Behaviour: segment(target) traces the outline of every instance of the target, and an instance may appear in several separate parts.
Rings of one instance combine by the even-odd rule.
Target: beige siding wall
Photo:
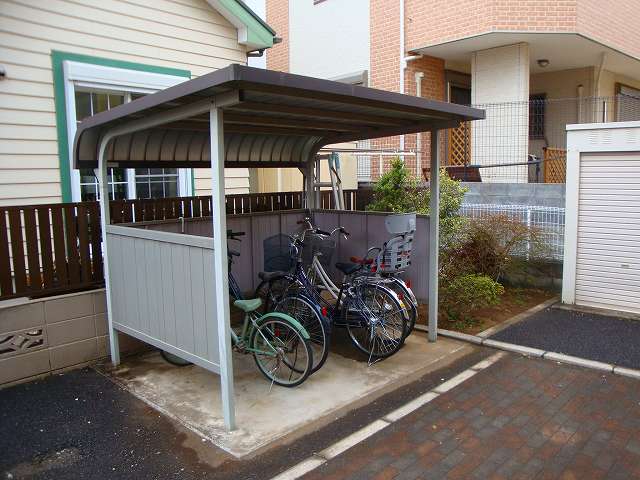
[[[194,77],[234,63],[246,63],[245,48],[237,43],[237,29],[202,0],[0,0],[0,62],[6,70],[6,79],[0,82],[0,205],[55,202],[61,201],[61,194],[51,56],[52,50],[96,56],[117,60],[190,70]],[[248,171],[229,174],[228,187],[235,192],[243,188],[248,192]],[[208,170],[197,170],[196,175],[196,194],[208,194],[210,177]]]

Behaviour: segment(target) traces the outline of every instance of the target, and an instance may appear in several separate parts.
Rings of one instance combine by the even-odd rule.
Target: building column
[[[486,120],[472,123],[472,163],[482,165],[526,162],[528,157],[529,127],[529,49],[527,44],[521,43],[476,52],[472,54],[471,74],[472,80],[472,104],[477,105],[491,104],[486,107]],[[498,168],[481,169],[482,179],[492,182],[504,182],[527,183],[527,165]]]

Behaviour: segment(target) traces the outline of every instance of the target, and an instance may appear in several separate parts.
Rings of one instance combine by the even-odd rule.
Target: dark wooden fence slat
[[[15,293],[22,293],[27,291],[27,285],[24,248],[22,229],[21,212],[20,210],[9,210],[9,232],[11,239],[11,250],[14,270],[15,288]]]
[[[42,266],[43,289],[53,288],[54,284],[54,274],[52,248],[52,243],[50,217],[49,215],[50,209],[45,207],[37,208],[38,228],[40,239],[40,251]]]
[[[9,248],[7,228],[6,211],[5,209],[0,209],[0,298],[8,297],[13,294],[13,286],[11,269]]]
[[[193,197],[193,217],[196,218],[201,217],[201,206],[202,198],[200,197]]]
[[[64,222],[66,237],[67,259],[70,285],[80,283],[81,279],[80,260],[78,249],[78,239],[75,210],[75,206],[67,204],[63,207],[64,218]]]
[[[42,290],[42,279],[40,267],[39,257],[38,242],[36,226],[36,213],[34,208],[26,207],[23,212],[25,228],[25,240],[27,251],[27,263],[29,271],[28,283],[31,290]]]
[[[51,210],[52,220],[52,226],[54,246],[55,279],[56,277],[59,286],[65,286],[69,284],[68,266],[66,261],[65,238],[63,218],[62,213],[64,204],[52,206]]]
[[[89,241],[89,233],[88,212],[87,207],[83,205],[79,205],[77,208],[77,212],[79,245],[79,253],[81,272],[81,282],[89,282],[91,279],[91,261]]]
[[[100,213],[99,208],[97,203],[93,203],[88,207],[89,215],[89,226],[91,241],[91,253],[93,280],[96,282],[103,282],[103,263],[101,247],[101,234]]]

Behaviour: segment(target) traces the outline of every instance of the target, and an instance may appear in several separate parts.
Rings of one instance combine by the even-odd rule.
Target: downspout
[[[597,71],[594,89],[595,96],[596,98],[596,102],[599,102],[600,94],[601,93],[600,88],[601,75],[603,70],[606,56],[606,52],[602,52],[599,66]],[[606,101],[603,101],[603,115],[601,121],[606,122],[607,120],[607,105]],[[595,119],[596,122],[599,121],[596,117]],[[594,107],[594,115],[596,110]]]
[[[400,50],[399,54],[400,72],[399,93],[404,94],[405,92],[405,86],[404,75],[406,67],[405,54],[405,4],[404,0],[399,0],[399,20]],[[400,151],[404,151],[405,136],[401,134],[400,141]]]
[[[405,94],[405,72],[408,62],[422,58],[422,54],[407,56],[405,58],[405,4],[404,0],[399,0],[399,6],[400,10],[399,14],[400,22],[399,28],[400,42],[400,54],[399,58],[400,62],[400,69],[399,73],[400,77],[399,88],[399,93]],[[400,144],[399,148],[401,152],[404,151],[405,141],[405,136],[404,134],[400,136]]]
[[[583,104],[584,90],[584,86],[581,84],[577,86],[577,92],[578,104],[577,113],[578,123],[583,123],[583,107],[582,102]]]
[[[416,175],[421,179],[422,165],[422,151],[421,153],[422,145],[422,134],[417,132],[416,143]],[[416,96],[420,98],[421,96],[421,83],[424,76],[424,72],[416,72],[415,74],[416,92]]]

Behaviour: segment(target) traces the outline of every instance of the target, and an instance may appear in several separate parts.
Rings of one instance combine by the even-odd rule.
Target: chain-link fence
[[[541,95],[532,95],[531,101],[519,102],[478,104],[472,106],[485,110],[486,119],[466,123],[455,129],[450,129],[442,133],[439,148],[442,166],[458,166],[471,165],[478,168],[482,182],[536,183],[540,182],[563,183],[566,160],[566,125],[571,124],[640,120],[640,97],[629,93],[621,93],[612,97],[593,97],[549,99]],[[430,133],[390,137],[359,142],[356,148],[363,153],[356,155],[358,162],[358,177],[360,181],[374,181],[387,171],[394,157],[400,157],[415,175],[422,177],[424,168],[429,167]]]
[[[476,219],[480,219],[489,215],[502,214],[513,220],[516,220],[538,231],[540,240],[545,246],[545,254],[552,260],[563,261],[565,214],[565,208],[554,207],[515,205],[481,204],[463,204],[459,212],[464,216]],[[533,245],[525,241],[518,251],[520,255],[527,256],[532,253]]]

